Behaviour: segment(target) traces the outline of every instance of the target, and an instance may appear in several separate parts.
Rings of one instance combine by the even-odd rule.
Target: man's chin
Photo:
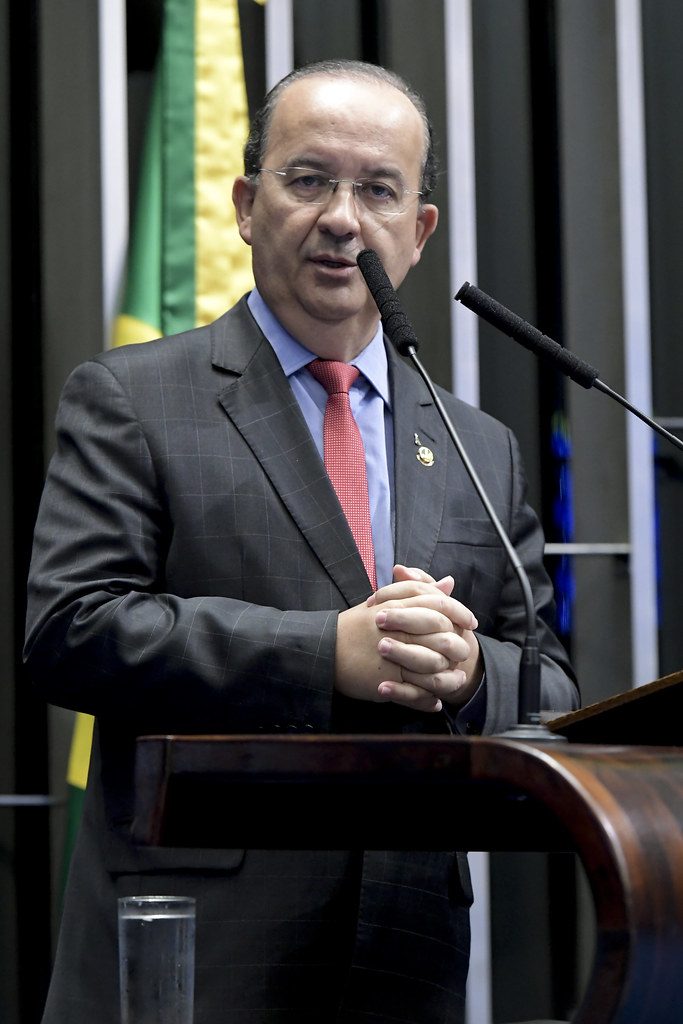
[[[349,322],[349,324],[372,316],[372,310],[365,301],[360,301],[356,298],[339,294],[318,294],[308,297],[305,307],[309,315],[316,319],[329,324]],[[373,313],[377,315],[376,306]]]

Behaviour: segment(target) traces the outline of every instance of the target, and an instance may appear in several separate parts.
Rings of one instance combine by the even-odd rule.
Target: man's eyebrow
[[[297,155],[289,160],[285,166],[292,167],[303,167],[328,173],[332,179],[336,174],[331,169],[329,161],[308,155]],[[360,178],[388,178],[403,183],[405,179],[402,173],[395,167],[378,166],[374,165],[367,167],[356,176]]]
[[[302,167],[329,172],[329,164],[325,161],[309,155],[297,155],[290,159],[285,166],[292,167]]]
[[[395,167],[373,166],[372,168],[362,174],[361,177],[382,178],[390,178],[402,183],[405,180],[403,174]]]

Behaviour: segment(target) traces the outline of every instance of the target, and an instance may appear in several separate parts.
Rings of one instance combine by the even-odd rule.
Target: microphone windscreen
[[[417,351],[419,344],[417,338],[377,253],[371,249],[364,249],[357,255],[357,263],[380,313],[385,331],[401,355],[408,355],[411,349]]]
[[[544,334],[481,290],[465,281],[454,298],[461,302],[483,319],[536,354],[548,357],[554,361],[562,371],[585,388],[591,388],[599,374],[596,369]]]

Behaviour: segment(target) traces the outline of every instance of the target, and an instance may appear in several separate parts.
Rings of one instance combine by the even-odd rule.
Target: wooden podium
[[[581,860],[592,890],[596,916],[596,950],[590,978],[573,1020],[577,1024],[673,1024],[683,1018],[683,747],[568,743],[533,744],[500,738],[294,735],[290,736],[149,736],[137,740],[135,842],[151,845],[317,849],[363,846],[367,848],[575,851]],[[551,723],[572,738],[574,730],[587,728],[592,715],[578,712]],[[655,700],[673,700],[676,684],[669,677],[651,690]],[[623,695],[622,705],[632,705],[635,699]],[[601,705],[591,713],[600,716],[608,710]]]
[[[550,724],[551,730],[561,734],[574,743],[614,743],[683,746],[683,671],[678,671],[647,684],[637,687],[553,720]]]

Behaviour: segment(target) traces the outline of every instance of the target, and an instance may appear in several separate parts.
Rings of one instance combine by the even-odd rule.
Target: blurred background
[[[683,458],[605,395],[578,387],[452,300],[463,281],[471,281],[596,367],[602,380],[683,437],[683,352],[680,323],[683,151],[683,7],[678,0],[271,0],[224,0],[239,15],[243,84],[252,113],[269,85],[293,66],[329,57],[353,57],[382,64],[403,74],[426,99],[438,141],[440,226],[400,293],[422,345],[420,355],[437,381],[511,425],[520,440],[528,471],[530,499],[543,518],[558,599],[558,630],[574,661],[585,705],[683,668],[679,593],[683,554],[678,534],[683,515]],[[54,413],[65,377],[75,365],[110,344],[113,318],[121,306],[126,259],[158,54],[169,9],[202,6],[198,0],[0,0],[0,644],[4,667],[0,689],[0,1019],[6,1024],[35,1024],[40,1018],[54,948],[68,835],[67,769],[75,715],[37,701],[21,664],[26,577],[35,512],[53,442]],[[476,898],[469,1024],[571,1016],[592,960],[592,902],[580,867],[571,855],[494,854],[474,856]]]

